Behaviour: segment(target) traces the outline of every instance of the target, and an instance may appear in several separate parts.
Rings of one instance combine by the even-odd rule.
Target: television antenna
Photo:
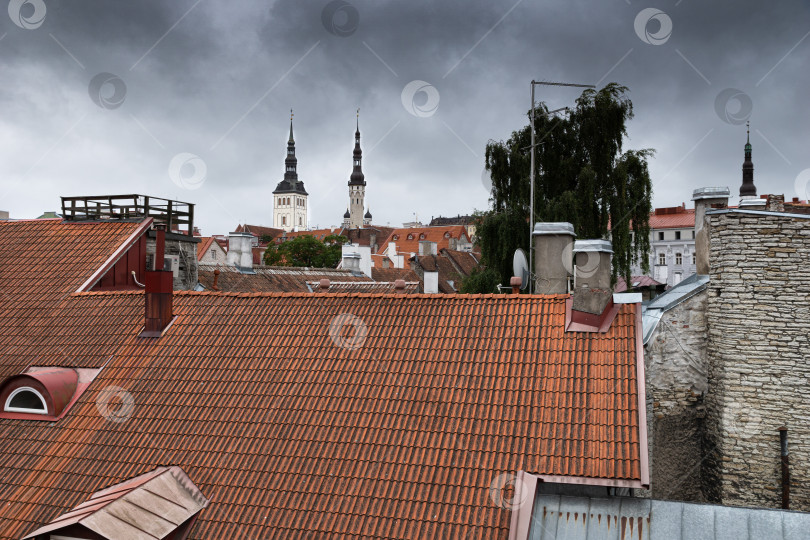
[[[530,85],[531,89],[531,120],[530,124],[531,142],[530,175],[530,217],[529,256],[528,267],[532,268],[534,245],[533,239],[534,219],[534,195],[535,173],[535,150],[536,146],[535,139],[535,86],[539,85],[548,86],[574,87],[581,88],[595,88],[595,85],[590,85],[570,83],[539,81],[532,80]],[[530,286],[527,292],[532,293],[532,287]]]

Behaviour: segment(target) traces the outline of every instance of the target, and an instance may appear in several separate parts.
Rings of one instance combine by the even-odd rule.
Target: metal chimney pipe
[[[784,426],[778,429],[780,436],[781,469],[782,475],[782,509],[790,509],[790,481],[789,458],[787,436],[788,428]]]

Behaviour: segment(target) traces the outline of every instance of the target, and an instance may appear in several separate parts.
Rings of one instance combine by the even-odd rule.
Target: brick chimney
[[[164,264],[165,240],[165,228],[156,226],[156,247],[153,265],[153,269],[145,271],[145,326],[139,337],[159,337],[172,320],[173,286],[173,272],[169,270],[163,270]]]
[[[567,294],[569,280],[572,270],[572,249],[576,235],[572,224],[565,222],[556,222],[554,223],[536,223],[533,231],[534,247],[534,265],[535,283],[534,292],[538,294]]]
[[[612,301],[611,272],[612,245],[610,241],[598,239],[575,241],[573,250],[575,261],[574,273],[573,310],[599,316]]]
[[[694,190],[692,199],[695,203],[695,242],[696,272],[700,275],[708,275],[709,271],[709,235],[710,233],[706,216],[706,211],[715,208],[727,208],[730,191],[727,187],[705,187]]]

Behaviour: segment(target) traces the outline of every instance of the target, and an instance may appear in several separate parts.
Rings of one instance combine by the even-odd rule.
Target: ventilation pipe
[[[573,224],[565,222],[555,223],[536,223],[533,231],[534,251],[534,267],[535,281],[533,291],[538,294],[567,294],[571,275],[573,254],[572,252],[575,236]]]
[[[519,294],[522,283],[522,278],[519,276],[514,276],[510,278],[510,283],[512,290],[512,294]]]

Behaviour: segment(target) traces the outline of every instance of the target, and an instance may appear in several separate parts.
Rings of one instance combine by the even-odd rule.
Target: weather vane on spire
[[[291,107],[291,122],[293,119],[293,110]]]

